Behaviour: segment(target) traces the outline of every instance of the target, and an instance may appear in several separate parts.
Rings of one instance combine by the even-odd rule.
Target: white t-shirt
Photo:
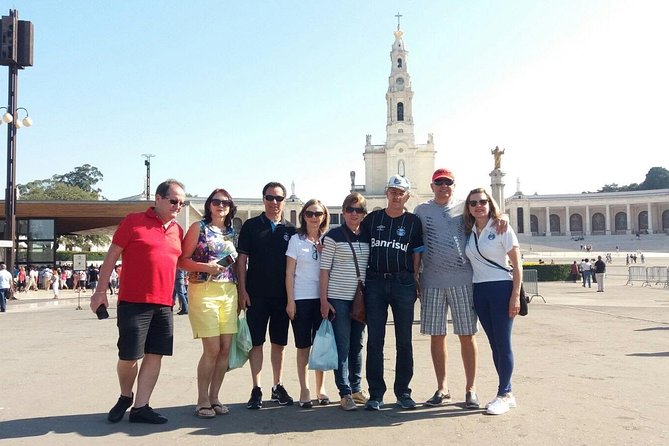
[[[319,279],[320,269],[319,265],[320,253],[317,252],[317,247],[303,235],[295,234],[290,238],[287,250],[285,255],[296,260],[294,287],[294,300],[319,299]]]
[[[8,289],[11,287],[12,275],[5,269],[1,270],[0,271],[0,289]]]
[[[513,279],[512,273],[501,269],[484,259],[481,254],[501,266],[509,268],[507,260],[507,254],[515,246],[520,246],[516,235],[512,228],[508,226],[507,231],[502,234],[497,234],[495,228],[492,227],[493,220],[491,219],[478,237],[478,247],[481,253],[479,253],[476,247],[476,228],[474,228],[468,239],[465,252],[472,265],[473,271],[473,282],[476,283],[509,280]]]

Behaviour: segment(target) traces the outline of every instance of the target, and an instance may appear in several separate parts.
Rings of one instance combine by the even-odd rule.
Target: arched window
[[[647,211],[643,211],[639,213],[638,218],[638,230],[641,231],[648,231],[648,213]]]
[[[669,210],[665,210],[662,214],[662,227],[664,232],[665,232],[669,231]]]
[[[530,218],[531,233],[533,234],[537,234],[539,232],[538,229],[538,219],[536,215],[531,215]]]
[[[550,224],[550,232],[552,233],[559,234],[560,232],[560,218],[558,215],[554,214],[550,214],[549,218]]]
[[[572,214],[570,217],[570,230],[572,233],[575,232],[583,232],[583,220],[581,215],[579,214]]]
[[[398,129],[398,133],[401,134],[403,133],[403,129]]]
[[[605,218],[603,214],[599,213],[596,213],[591,216],[592,229],[591,229],[593,232],[598,231],[606,231],[606,229]]]
[[[397,61],[397,68],[402,68],[403,62],[401,58],[398,58]]]
[[[625,231],[628,229],[627,226],[627,216],[625,212],[620,212],[615,215],[615,231]]]
[[[399,102],[397,105],[397,121],[404,121],[404,106],[402,102]]]

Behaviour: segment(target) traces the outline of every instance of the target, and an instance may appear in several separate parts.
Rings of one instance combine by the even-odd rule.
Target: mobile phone
[[[102,304],[96,309],[96,314],[99,320],[109,318],[109,314],[104,304]]]
[[[230,266],[235,262],[235,258],[231,255],[227,255],[227,256],[217,261],[217,264],[225,268],[229,267]]]

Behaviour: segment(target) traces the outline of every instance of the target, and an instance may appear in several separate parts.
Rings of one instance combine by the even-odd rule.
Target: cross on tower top
[[[398,22],[397,29],[398,30],[400,30],[400,19],[403,15],[402,16],[399,12],[394,16],[397,17]]]

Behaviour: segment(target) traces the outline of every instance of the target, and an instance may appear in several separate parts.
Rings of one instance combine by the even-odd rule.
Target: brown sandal
[[[215,418],[217,412],[211,407],[200,407],[195,409],[195,416],[199,418]]]
[[[219,403],[215,403],[217,404],[212,404],[212,408],[216,415],[227,415],[229,412],[229,408]]]

